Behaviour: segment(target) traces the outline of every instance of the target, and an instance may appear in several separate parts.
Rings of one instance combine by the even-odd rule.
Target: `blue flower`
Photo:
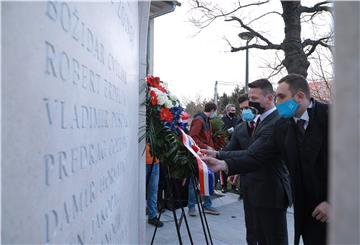
[[[169,110],[172,112],[173,116],[173,121],[178,122],[180,120],[180,116],[183,110],[184,109],[180,106],[176,107],[173,107]]]

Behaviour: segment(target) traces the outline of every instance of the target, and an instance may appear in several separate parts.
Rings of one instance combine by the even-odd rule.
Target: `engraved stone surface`
[[[2,28],[2,137],[2,243],[53,243],[80,244],[137,243],[139,226],[138,209],[144,193],[139,193],[139,169],[138,142],[139,26],[138,5],[137,1],[91,2],[2,2]]]

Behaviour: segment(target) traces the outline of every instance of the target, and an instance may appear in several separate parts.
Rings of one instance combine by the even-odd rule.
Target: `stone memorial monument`
[[[42,1],[38,2],[1,2],[2,38],[2,226],[2,244],[9,244],[60,244],[78,244],[141,243],[143,235],[139,235],[143,225],[145,205],[143,172],[144,165],[139,161],[138,134],[139,82],[144,74],[141,63],[146,42],[146,31],[142,33],[140,29],[147,26],[149,2],[141,4],[135,1],[87,2],[67,2]]]

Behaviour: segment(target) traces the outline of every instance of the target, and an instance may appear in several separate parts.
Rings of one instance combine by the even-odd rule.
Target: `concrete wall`
[[[329,237],[330,244],[360,244],[360,238],[360,166],[360,96],[360,2],[357,1],[347,2],[340,1],[335,3],[335,31],[336,43],[335,56],[335,99],[331,113],[331,138],[330,157],[331,161],[330,172],[330,184],[331,190],[330,194],[332,207],[332,217],[330,222]]]
[[[139,34],[140,38],[139,49],[139,92],[139,127],[138,138],[142,139],[139,143],[138,149],[139,161],[139,175],[138,179],[139,183],[139,193],[144,193],[140,197],[138,214],[139,224],[139,230],[138,234],[139,238],[139,244],[145,243],[146,232],[145,227],[145,222],[146,218],[145,213],[145,202],[146,204],[145,195],[145,185],[146,187],[145,178],[146,174],[145,167],[145,138],[144,138],[146,131],[146,108],[145,104],[146,94],[146,84],[145,80],[147,65],[147,51],[148,33],[149,19],[150,1],[146,1],[144,2],[139,2]]]

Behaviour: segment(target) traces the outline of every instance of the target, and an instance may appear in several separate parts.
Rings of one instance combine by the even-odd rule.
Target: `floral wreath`
[[[194,174],[196,172],[195,163],[195,159],[182,143],[180,128],[184,130],[188,124],[182,120],[182,114],[184,110],[181,106],[178,98],[168,90],[167,83],[161,81],[159,77],[149,76],[146,79],[147,88],[146,93],[146,141],[150,146],[150,153],[154,158],[158,158],[162,164],[167,166],[172,177],[181,178],[189,176],[191,170]]]

